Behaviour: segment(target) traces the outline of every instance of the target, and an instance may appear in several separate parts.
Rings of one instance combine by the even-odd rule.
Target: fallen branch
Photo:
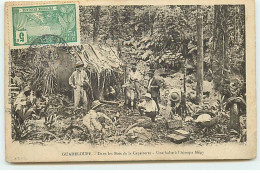
[[[25,136],[21,137],[21,139],[25,139],[30,136],[41,134],[47,134],[52,136],[56,139],[58,139],[58,137],[54,134],[48,131],[41,131],[39,132],[35,131],[32,131],[28,132]]]
[[[119,102],[111,101],[104,100],[100,100],[101,103],[106,104],[119,105]]]
[[[81,130],[86,136],[87,134],[88,132],[89,134],[89,131],[86,127],[85,131],[83,128],[76,125],[71,125],[65,130],[65,134],[70,130],[74,129]],[[87,132],[87,133],[85,132],[86,130]]]
[[[124,134],[125,134],[131,129],[134,127],[135,127],[140,124],[139,123],[138,121],[137,123],[135,123],[131,125],[126,129],[124,130]]]

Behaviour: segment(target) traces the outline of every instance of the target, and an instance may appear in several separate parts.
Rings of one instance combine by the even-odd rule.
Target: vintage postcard
[[[255,8],[253,0],[178,0],[174,1],[164,0],[159,1],[111,0],[103,1],[93,0],[83,1],[65,1],[5,2],[5,88],[6,162],[64,162],[87,161],[129,161],[174,160],[252,159],[256,157],[256,121]]]

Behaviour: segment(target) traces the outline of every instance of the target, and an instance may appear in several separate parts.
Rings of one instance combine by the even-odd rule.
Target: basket
[[[169,129],[177,129],[182,127],[183,126],[182,121],[183,120],[168,120],[167,123]]]

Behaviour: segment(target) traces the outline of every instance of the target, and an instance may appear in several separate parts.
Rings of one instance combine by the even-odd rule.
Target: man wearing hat
[[[74,104],[75,108],[79,107],[79,103],[81,98],[83,101],[84,107],[87,107],[88,102],[87,95],[85,90],[85,86],[88,85],[89,85],[89,80],[87,74],[83,69],[84,65],[81,61],[78,61],[75,65],[76,70],[73,72],[69,79],[69,84],[74,90]]]
[[[181,113],[179,112],[180,102],[180,95],[176,92],[172,92],[170,96],[170,100],[171,108],[172,109],[171,112],[172,115],[175,115]]]
[[[150,93],[146,93],[144,97],[145,97],[145,100],[138,105],[139,106],[139,110],[141,114],[142,115],[143,115],[147,116],[151,118],[152,122],[155,122],[155,118],[157,114],[158,110],[157,106]]]
[[[91,137],[91,141],[94,142],[94,140],[96,137],[100,137],[103,138],[105,133],[106,133],[106,128],[105,130],[106,124],[113,124],[112,120],[106,115],[104,113],[98,112],[100,111],[99,108],[102,104],[97,100],[96,100],[94,101],[93,101],[91,110],[83,117],[83,123],[87,128],[89,131]]]
[[[29,86],[26,86],[22,92],[18,95],[14,103],[14,109],[16,114],[22,121],[22,122],[27,118],[34,113],[34,111],[32,107],[32,103],[30,99],[31,90]]]
[[[151,94],[152,99],[154,100],[156,104],[158,109],[158,114],[159,112],[159,106],[158,99],[160,96],[160,84],[161,86],[160,80],[155,77],[154,74],[154,69],[152,69],[148,72],[149,78],[147,89],[147,92]]]

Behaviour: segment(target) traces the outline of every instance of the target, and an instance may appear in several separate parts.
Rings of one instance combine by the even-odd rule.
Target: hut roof
[[[96,45],[85,44],[80,46],[80,51],[77,51],[79,56],[79,57],[84,64],[84,66],[88,66],[90,65],[95,67],[99,72],[105,69],[111,69],[120,68],[123,63],[122,62],[122,61],[117,54],[117,52],[114,48],[106,46]]]

